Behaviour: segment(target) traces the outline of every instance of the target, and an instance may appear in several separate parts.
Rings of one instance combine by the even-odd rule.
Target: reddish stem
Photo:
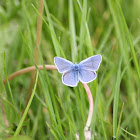
[[[87,84],[86,83],[82,83],[87,93],[89,101],[89,109],[88,118],[86,123],[85,130],[89,130],[92,118],[93,112],[93,103],[94,105],[92,94]]]
[[[35,71],[36,69],[36,67],[34,66],[30,66],[32,67],[28,67],[20,70],[14,73],[9,76],[8,75],[8,80],[11,80],[16,77],[25,73],[32,72],[30,71]],[[46,70],[57,70],[56,66],[54,65],[45,65]],[[38,69],[43,70],[44,69],[43,65],[38,65]],[[6,79],[4,79],[3,81],[4,85],[6,83]]]

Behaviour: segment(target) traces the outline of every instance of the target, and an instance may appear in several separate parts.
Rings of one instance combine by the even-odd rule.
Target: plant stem
[[[89,130],[90,125],[91,123],[93,112],[93,103],[94,105],[93,100],[92,94],[87,84],[86,83],[82,83],[87,93],[89,101],[89,109],[88,118],[86,123],[85,130]]]
[[[38,48],[40,44],[41,37],[42,25],[42,17],[41,17],[43,14],[43,9],[44,5],[43,4],[43,0],[39,0],[39,11],[40,15],[38,15],[37,26],[36,40],[35,52],[35,56],[34,56],[36,64],[38,63]]]
[[[89,101],[89,109],[88,118],[84,129],[85,135],[85,139],[87,140],[91,138],[92,134],[92,132],[90,130],[90,126],[92,118],[93,112],[93,106],[94,108],[93,103],[94,105],[92,94],[87,84],[86,83],[82,83],[87,93]],[[20,70],[14,73],[7,77],[8,80],[11,80],[16,77],[23,74],[33,71],[37,70],[35,66],[30,66],[32,67],[28,67]],[[57,67],[54,65],[45,65],[46,70],[57,70]],[[43,70],[44,69],[43,65],[39,65],[37,66],[39,70]],[[6,79],[5,80],[4,78],[3,83],[6,84]]]
[[[30,66],[32,67],[28,67],[20,70],[14,73],[7,77],[8,80],[11,80],[16,77],[29,72],[36,71],[37,70],[35,66]],[[46,70],[57,70],[56,66],[54,65],[45,65]],[[44,70],[43,65],[38,65],[38,69],[41,70],[43,70],[43,68]],[[3,81],[3,82],[5,85],[7,81],[6,80],[5,78]]]
[[[37,27],[36,38],[35,51],[34,58],[37,65],[39,61],[39,53],[38,48],[40,45],[41,36],[42,26],[42,22],[43,8],[44,7],[43,0],[39,0],[39,11],[38,9],[39,13],[37,21]],[[26,101],[26,106],[30,98],[32,91],[33,86],[34,84],[36,72],[33,72],[31,76],[30,85],[29,86],[28,93]]]

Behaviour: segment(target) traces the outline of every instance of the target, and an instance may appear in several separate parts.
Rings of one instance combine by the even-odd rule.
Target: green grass
[[[41,43],[39,51],[39,64],[54,64],[54,57],[57,56],[63,57],[73,62],[79,62],[85,58],[92,56],[94,54],[100,54],[104,57],[98,72],[98,76],[96,80],[88,84],[93,95],[94,103],[94,110],[91,128],[94,140],[115,139],[119,140],[140,139],[140,94],[140,34],[140,19],[139,15],[140,11],[140,1],[136,0],[134,1],[128,0],[127,4],[124,0],[102,0],[98,1],[76,0],[78,1],[70,0],[66,1],[62,0],[57,1],[53,0],[49,1],[44,0],[44,10],[42,18],[43,23],[41,37]],[[8,82],[4,85],[2,80],[8,77],[8,75],[18,70],[35,64],[34,53],[36,39],[37,17],[39,14],[38,10],[39,2],[31,0],[26,1],[12,0],[7,1],[1,0],[0,3],[0,102],[1,106],[0,113],[0,140],[9,136],[19,135],[25,135],[37,140],[56,139],[73,140],[77,131],[80,135],[80,139],[84,139],[84,135],[83,130],[87,119],[89,103],[86,93],[80,82],[77,87],[73,88],[68,87],[62,84],[61,79],[61,75],[56,71],[38,71],[38,81],[35,82],[30,104],[26,107],[26,101],[31,77],[31,73],[24,74]],[[6,118],[8,123],[8,128],[5,124],[4,118]]]

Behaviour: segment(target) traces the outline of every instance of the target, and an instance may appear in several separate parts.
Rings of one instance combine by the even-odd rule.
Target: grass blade
[[[16,130],[14,134],[14,136],[17,136],[21,130],[23,123],[27,115],[29,109],[31,105],[32,101],[34,97],[37,84],[38,78],[38,71],[37,71],[35,83],[34,88],[29,101],[23,115]]]
[[[77,50],[76,38],[75,31],[75,23],[74,16],[73,12],[74,14],[73,4],[73,0],[69,0],[69,25],[70,31],[71,43],[71,47],[72,61],[75,62],[76,62]]]
[[[82,14],[81,12],[82,16],[80,30],[80,60],[82,60],[82,56],[84,51],[85,53],[85,49],[84,48],[86,47],[83,47],[85,39],[84,39],[86,35],[85,36],[86,32],[86,23],[87,9],[87,0],[83,0],[83,5]]]
[[[15,105],[15,101],[14,100],[13,95],[9,82],[7,78],[7,74],[5,66],[5,52],[4,54],[4,59],[3,63],[4,67],[5,78],[7,83],[10,95],[12,102],[13,105]]]
[[[128,39],[129,44],[132,55],[133,60],[138,74],[139,80],[140,83],[140,67],[138,63],[137,56],[136,58],[136,53],[134,48],[132,40],[129,32],[128,27],[125,20],[122,10],[118,2],[115,3],[117,3],[121,14],[120,14],[122,21],[124,25],[124,29],[126,33],[126,35]]]
[[[117,118],[118,110],[119,96],[120,89],[121,75],[121,69],[122,59],[120,59],[119,66],[118,67],[118,71],[116,79],[116,83],[114,91],[114,95],[113,110],[113,138],[116,138],[117,128]]]

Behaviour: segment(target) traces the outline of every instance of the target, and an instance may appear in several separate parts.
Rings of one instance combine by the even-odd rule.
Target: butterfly
[[[85,59],[78,64],[77,63],[73,64],[72,62],[60,57],[54,57],[54,62],[59,72],[59,73],[63,73],[62,76],[62,80],[63,84],[67,85],[68,86],[73,87],[77,86],[77,85],[79,81],[83,83],[88,83],[96,79],[97,75],[96,72],[98,69],[102,60],[102,56],[99,54],[97,55],[95,55],[90,57],[86,59]]]

